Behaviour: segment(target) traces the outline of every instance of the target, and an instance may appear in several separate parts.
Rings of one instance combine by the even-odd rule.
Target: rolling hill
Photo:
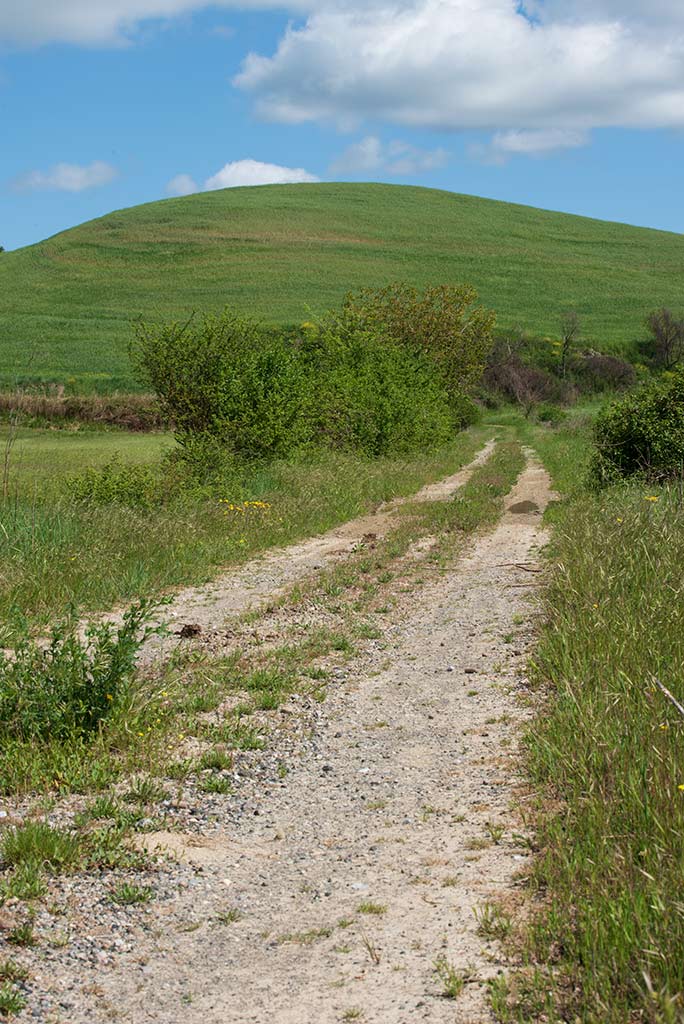
[[[298,322],[339,302],[346,290],[401,279],[417,284],[470,282],[477,287],[482,301],[496,309],[501,327],[518,325],[535,332],[556,335],[561,310],[575,307],[581,315],[584,339],[601,349],[618,350],[643,333],[643,318],[650,309],[663,304],[684,310],[684,236],[418,187],[371,184],[304,184],[230,189],[156,202],[112,213],[28,247],[0,256],[0,384],[22,379],[69,381],[75,388],[104,390],[134,385],[126,356],[132,321],[138,314],[171,316],[219,308],[228,304],[272,322]]]

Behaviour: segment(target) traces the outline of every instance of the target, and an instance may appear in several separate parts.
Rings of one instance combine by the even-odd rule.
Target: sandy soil
[[[479,933],[476,912],[492,902],[514,900],[528,857],[517,807],[526,794],[516,766],[516,744],[529,711],[524,668],[533,641],[538,551],[547,540],[539,515],[551,496],[547,475],[532,456],[506,503],[508,510],[492,533],[478,538],[447,574],[435,573],[384,621],[384,649],[349,666],[339,686],[330,689],[307,748],[289,763],[287,776],[249,789],[242,816],[205,832],[147,835],[145,844],[173,850],[197,869],[170,900],[152,904],[136,919],[134,944],[73,983],[63,1021],[76,1024],[118,1021],[133,1024],[327,1024],[350,1019],[372,1024],[480,1024],[491,1019],[486,1000],[486,980],[507,968],[500,946]],[[359,530],[378,532],[380,516],[372,524],[345,528],[291,549],[292,576],[279,562],[279,587],[336,551],[352,547]],[[180,621],[211,621],[240,609],[233,583],[219,583],[205,605],[175,605]],[[433,967],[440,956],[468,975],[462,994],[447,1000]],[[279,555],[260,561],[249,600],[256,600],[274,585],[273,566]]]

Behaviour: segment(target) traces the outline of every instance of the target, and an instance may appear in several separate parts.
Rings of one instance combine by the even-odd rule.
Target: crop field
[[[434,282],[474,284],[482,302],[497,311],[499,325],[557,337],[562,310],[578,310],[585,341],[601,350],[624,350],[643,335],[643,319],[649,310],[663,304],[678,309],[684,302],[684,239],[679,235],[588,219],[435,190],[403,186],[348,184],[316,184],[231,189],[158,202],[113,213],[0,258],[0,385],[33,380],[58,381],[76,391],[130,389],[137,386],[126,355],[135,316],[187,317],[193,311],[219,310],[227,304],[270,323],[299,323],[329,308],[338,304],[347,290],[402,280],[420,286]]]

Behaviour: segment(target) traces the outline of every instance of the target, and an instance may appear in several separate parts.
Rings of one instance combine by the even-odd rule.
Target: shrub
[[[123,464],[118,455],[100,468],[90,467],[80,474],[67,479],[65,486],[71,498],[89,504],[100,505],[113,503],[148,510],[161,504],[165,496],[165,489],[161,477],[149,466]]]
[[[425,354],[390,345],[369,330],[361,329],[345,317],[332,315],[323,322],[314,333],[310,332],[303,351],[306,359],[311,360],[311,377],[316,382],[310,393],[307,414],[315,438],[336,450],[359,451],[372,457],[418,450],[447,443],[454,433],[455,421],[446,390],[431,361]]]
[[[557,405],[550,403],[542,403],[536,410],[537,419],[541,422],[555,425],[566,419],[567,415],[566,411]]]
[[[476,416],[473,407],[455,387],[449,387],[431,355],[419,347],[391,344],[378,328],[362,322],[360,317],[345,310],[305,327],[299,337],[290,337],[290,332],[262,331],[252,322],[228,312],[183,325],[138,325],[134,356],[146,381],[157,389],[162,406],[175,423],[180,452],[176,457],[203,484],[234,473],[235,462],[288,457],[316,446],[360,452],[372,457],[434,447],[448,442],[455,429]],[[97,487],[102,491],[115,484],[125,490],[120,474],[112,474]]]
[[[598,416],[594,430],[594,448],[591,463],[591,476],[594,482],[602,485],[618,479],[638,475],[650,480],[661,480],[681,474],[684,466],[684,367],[608,405]]]
[[[151,631],[146,627],[151,611],[149,604],[141,601],[126,612],[121,626],[117,628],[107,624],[88,627],[83,640],[78,636],[76,623],[73,618],[53,628],[49,644],[24,638],[11,656],[0,653],[0,737],[28,740],[66,739],[91,735],[109,714],[127,687],[134,670],[136,653]]]
[[[651,336],[645,344],[645,348],[655,365],[666,370],[671,369],[684,358],[684,318],[674,316],[669,309],[664,307],[653,311],[646,317],[646,324],[649,329]]]
[[[627,361],[618,357],[597,352],[588,351],[574,361],[573,366],[573,373],[583,391],[601,392],[608,390],[622,390],[632,386],[636,381],[636,371],[633,365]]]
[[[499,342],[493,352],[484,375],[484,383],[493,392],[520,405],[527,416],[537,404],[563,401],[569,394],[568,386],[544,370],[524,362],[518,353]]]
[[[398,282],[379,289],[366,289],[346,295],[342,311],[362,327],[380,334],[386,339],[404,346],[413,352],[424,352],[439,366],[447,393],[457,399],[480,381],[493,340],[494,313],[476,304],[477,292],[469,285],[444,285],[429,287],[422,292],[407,284]]]
[[[177,439],[182,448],[198,437],[218,439],[225,450],[244,459],[287,456],[303,445],[308,438],[308,425],[303,414],[308,384],[304,374],[304,366],[295,349],[279,334],[261,332],[255,321],[226,310],[220,316],[211,315],[181,323],[152,324],[138,323],[131,355],[142,379],[154,389],[165,415],[175,422]]]

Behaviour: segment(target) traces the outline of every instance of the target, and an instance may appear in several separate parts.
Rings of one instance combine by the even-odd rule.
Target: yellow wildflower
[[[644,499],[650,502],[656,502],[659,500],[658,496],[652,495],[647,495]]]

